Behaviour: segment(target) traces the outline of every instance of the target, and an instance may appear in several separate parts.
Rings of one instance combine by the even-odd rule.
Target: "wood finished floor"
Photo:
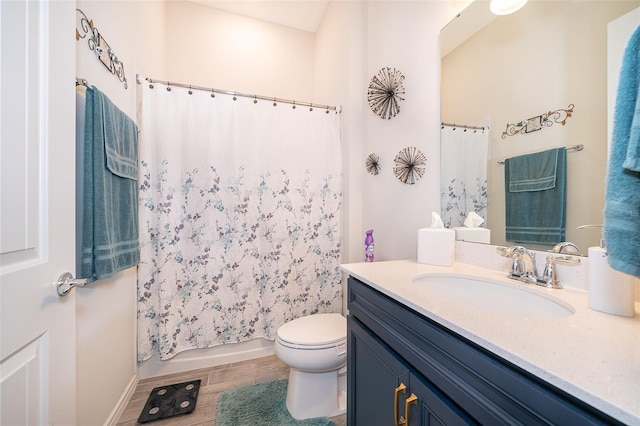
[[[191,426],[202,425],[211,426],[215,425],[216,409],[219,396],[226,390],[238,387],[281,379],[288,377],[288,368],[275,355],[267,357],[220,366],[141,380],[138,384],[131,398],[117,423],[118,426],[130,426],[139,424],[137,420],[152,389],[159,386],[199,379],[202,380],[195,411],[190,414],[148,423],[154,426]],[[346,414],[331,418],[337,426],[346,426]]]

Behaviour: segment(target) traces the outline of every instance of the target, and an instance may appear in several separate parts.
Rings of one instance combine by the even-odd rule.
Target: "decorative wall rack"
[[[368,172],[373,175],[378,175],[380,171],[381,167],[380,166],[380,158],[376,153],[372,153],[367,156],[367,157],[365,161],[365,167],[367,171]]]
[[[95,54],[97,59],[114,75],[124,84],[125,89],[129,88],[125,74],[124,64],[119,60],[114,51],[109,45],[90,19],[86,16],[82,10],[76,8],[76,40],[87,38],[87,45]]]
[[[399,101],[404,101],[403,95],[405,94],[403,83],[405,77],[402,73],[394,68],[385,67],[381,69],[371,80],[368,87],[367,97],[369,105],[373,113],[384,119],[390,119],[396,116],[400,111]]]
[[[426,157],[420,150],[415,147],[406,147],[398,153],[394,159],[394,166],[393,171],[397,179],[398,179],[403,183],[413,185],[422,177],[426,169]]]
[[[549,111],[540,115],[527,119],[521,121],[513,124],[507,123],[505,131],[502,133],[501,138],[504,139],[508,136],[512,136],[517,134],[530,133],[541,129],[544,127],[550,127],[555,123],[559,123],[565,125],[567,119],[573,115],[574,104],[570,104],[566,109],[558,109],[554,111]]]

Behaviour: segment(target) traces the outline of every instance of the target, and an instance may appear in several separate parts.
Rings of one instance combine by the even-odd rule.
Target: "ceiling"
[[[197,3],[234,13],[270,22],[291,27],[310,32],[316,31],[328,4],[330,0],[189,0]]]

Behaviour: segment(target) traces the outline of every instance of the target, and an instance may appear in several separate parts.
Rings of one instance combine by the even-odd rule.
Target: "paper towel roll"
[[[453,266],[455,259],[455,232],[451,229],[423,228],[418,230],[418,236],[417,259],[418,263],[440,266]]]
[[[634,295],[637,278],[619,272],[613,269],[608,265],[607,258],[606,249],[598,247],[590,247],[588,250],[589,274],[589,305],[591,309],[611,314],[629,317],[635,316],[635,310]]]

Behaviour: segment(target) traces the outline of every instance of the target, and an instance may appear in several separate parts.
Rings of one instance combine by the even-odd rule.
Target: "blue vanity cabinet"
[[[409,425],[460,425],[475,424],[450,401],[409,366],[402,361],[393,351],[359,323],[357,319],[348,317],[348,331],[351,363],[348,369],[348,407],[353,407],[347,411],[347,424],[354,425],[382,426],[400,424],[407,418],[407,410],[409,414]]]
[[[378,426],[395,425],[395,389],[403,382],[407,391],[398,397],[399,414],[405,416],[405,400],[414,393],[418,399],[417,404],[410,406],[410,424],[402,426],[472,424],[497,425],[621,425],[616,420],[479,346],[426,317],[350,276],[348,283],[348,385],[347,424],[351,426]]]

